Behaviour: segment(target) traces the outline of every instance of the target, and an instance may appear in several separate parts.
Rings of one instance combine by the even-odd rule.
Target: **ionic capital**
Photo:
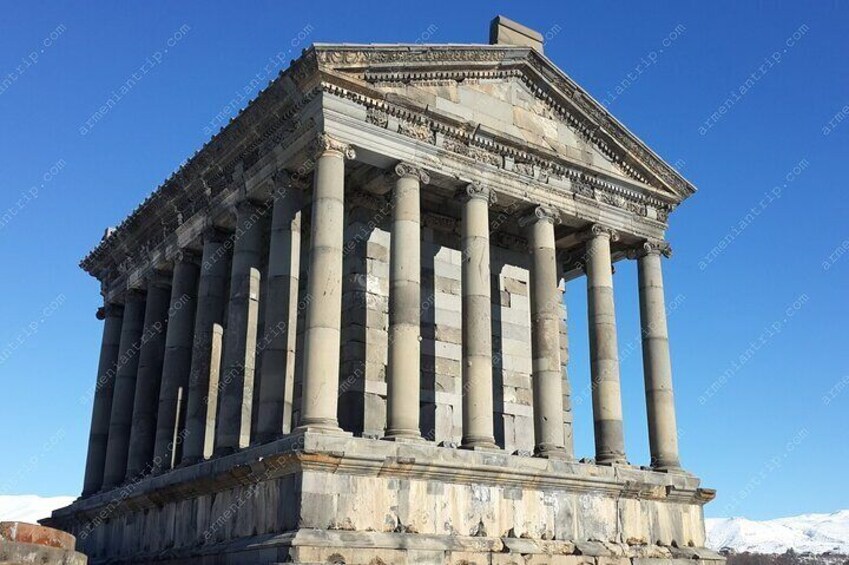
[[[617,231],[601,224],[593,224],[590,228],[584,231],[580,236],[583,241],[586,241],[598,237],[606,237],[612,242],[618,241],[620,236]]]
[[[491,188],[476,182],[471,182],[459,191],[456,196],[458,200],[463,201],[474,199],[484,200],[491,204],[495,202],[494,192],[489,189]]]
[[[145,274],[145,279],[150,288],[150,286],[161,288],[170,288],[172,276],[170,272],[165,271],[158,269],[154,269]]]
[[[209,222],[205,227],[202,236],[203,243],[209,242],[214,243],[223,243],[231,236],[228,232],[221,228]]]
[[[174,255],[173,259],[175,264],[180,263],[188,263],[196,265],[200,265],[201,259],[200,255],[195,251],[191,249],[187,248],[180,248]]]
[[[324,133],[319,133],[315,140],[312,147],[314,155],[317,158],[327,153],[335,153],[339,155],[344,159],[352,160],[356,158],[356,153],[353,146],[344,143]]]
[[[124,301],[125,306],[129,301],[144,301],[146,298],[147,291],[145,287],[139,286],[129,286],[122,294]],[[138,282],[133,284],[139,284]]]
[[[558,260],[564,273],[569,271],[576,270],[586,273],[586,255],[582,254],[578,255],[571,252],[558,253]]]
[[[559,211],[552,207],[545,205],[540,205],[533,209],[532,213],[527,214],[519,218],[519,224],[522,228],[540,221],[545,221],[555,225],[560,224],[561,220]]]
[[[638,246],[628,250],[626,255],[630,259],[635,259],[654,254],[663,256],[668,258],[672,256],[672,248],[668,242],[660,240],[647,240]]]
[[[413,178],[424,184],[428,184],[430,182],[430,178],[428,174],[425,170],[408,163],[403,162],[399,162],[394,169],[395,174],[400,178]]]
[[[303,177],[296,173],[292,173],[285,169],[279,169],[271,175],[271,178],[273,186],[273,192],[279,191],[282,189],[287,189],[304,190],[309,187],[310,183]]]
[[[119,317],[123,315],[123,305],[115,303],[110,302],[106,302],[102,307],[98,308],[96,315],[97,320],[103,320],[109,317]]]

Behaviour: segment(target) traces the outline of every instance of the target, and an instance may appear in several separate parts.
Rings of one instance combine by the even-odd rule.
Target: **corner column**
[[[92,415],[82,496],[87,496],[98,492],[102,485],[109,429],[116,369],[118,360],[123,314],[123,305],[107,303],[97,313],[97,319],[104,320],[104,324],[92,411]]]
[[[535,453],[540,457],[566,458],[563,413],[563,372],[560,353],[561,296],[558,286],[558,278],[554,228],[559,219],[557,211],[540,205],[524,223],[529,224],[529,246],[531,254],[530,286],[533,380],[533,405],[535,436]]]
[[[463,200],[461,241],[462,263],[461,281],[462,295],[462,342],[463,424],[462,447],[469,449],[495,449],[494,432],[492,374],[491,272],[490,268],[489,213],[490,189],[477,184],[469,184],[462,195]]]
[[[387,375],[387,422],[386,439],[421,439],[419,426],[420,411],[421,313],[421,239],[420,216],[420,183],[429,183],[429,177],[425,171],[404,163],[399,163],[394,169],[398,178],[392,194],[392,220],[390,246],[388,358]]]
[[[308,306],[305,319],[303,385],[300,430],[338,431],[338,397],[340,362],[342,280],[344,227],[345,159],[353,159],[355,154],[352,148],[322,134],[318,140],[318,154],[314,178],[307,296]]]
[[[176,456],[179,452],[179,445],[173,445],[175,428],[185,428],[185,406],[178,406],[178,398],[185,402],[191,366],[194,321],[197,304],[199,265],[199,258],[193,251],[181,250],[176,257],[170,299],[169,316],[156,423],[156,431],[153,455],[153,466],[156,471],[170,468],[172,460],[176,462]],[[177,436],[181,442],[184,434]]]
[[[183,440],[181,464],[186,465],[195,463],[203,459],[208,411],[215,415],[216,405],[209,406],[210,373],[212,369],[214,325],[220,328],[224,321],[232,240],[226,233],[211,227],[204,232],[197,303],[188,387],[188,397],[186,401],[186,423],[185,436]],[[213,367],[217,375],[219,366]]]
[[[139,363],[137,375],[128,458],[125,478],[127,482],[140,478],[152,471],[153,450],[157,426],[156,422],[165,350],[166,328],[171,290],[169,274],[157,271],[151,275],[148,286],[145,316],[144,334],[139,355]]]
[[[596,457],[596,464],[622,464],[627,463],[625,454],[619,365],[610,244],[618,239],[618,233],[596,223],[587,234],[586,261],[588,292],[589,336]]]
[[[274,204],[272,215],[268,265],[268,294],[265,306],[265,343],[262,354],[256,441],[264,444],[292,430],[294,377],[298,293],[300,266],[302,197],[300,190],[292,185],[292,181],[286,172],[280,171],[274,178],[275,185],[273,194]]]
[[[250,438],[257,332],[257,311],[259,296],[259,273],[264,232],[262,222],[265,211],[258,204],[244,198],[237,206],[237,222],[230,282],[230,294],[227,324],[225,331],[215,442],[215,456],[225,455],[248,446]]]
[[[637,253],[643,360],[651,459],[651,467],[660,470],[680,470],[680,464],[670,356],[661,264],[661,256],[671,256],[671,249],[667,243],[646,242]]]
[[[126,471],[130,432],[140,349],[144,327],[145,305],[145,295],[143,291],[134,289],[128,291],[125,300],[116,373],[109,424],[109,430],[103,479],[103,490],[119,485],[124,479]]]

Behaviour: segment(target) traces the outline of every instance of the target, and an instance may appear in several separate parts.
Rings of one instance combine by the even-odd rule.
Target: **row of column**
[[[312,300],[306,321],[305,360],[302,429],[339,430],[337,419],[344,199],[344,146],[328,146],[318,159],[316,172],[308,292]],[[402,162],[395,169],[397,179],[392,195],[387,390],[386,440],[419,440],[421,262],[420,185],[429,181],[423,170]],[[494,449],[489,228],[489,189],[477,184],[469,184],[463,193],[461,249],[463,255],[462,270],[463,348],[462,357],[463,447],[471,449]],[[554,234],[557,212],[541,206],[522,222],[528,226],[531,261],[531,299],[535,450],[542,457],[572,458],[567,451],[562,415],[563,379],[559,342],[561,303]],[[596,224],[586,234],[586,262],[590,326],[591,366],[597,463],[604,464],[625,463],[624,442],[612,278],[611,241],[617,234]],[[679,467],[676,429],[660,261],[664,247],[647,243],[638,257],[643,344],[652,466],[672,470]]]
[[[203,235],[202,256],[182,250],[174,260],[173,274],[154,272],[143,289],[129,290],[123,305],[107,304],[100,314],[105,321],[94,401],[83,494],[87,495],[182,464],[191,464],[213,455],[223,455],[249,445],[251,431],[260,281],[259,274],[263,244],[265,205],[244,199],[237,206],[236,228],[232,235],[211,227]],[[300,248],[300,197],[278,177],[274,182],[283,188],[274,193],[265,318],[266,327],[276,328],[263,348],[262,371],[255,436],[258,441],[266,441],[291,430],[295,334],[287,330],[295,324]]]
[[[108,304],[102,312],[105,319],[83,494],[115,486],[138,475],[169,468],[177,462],[191,464],[209,456],[214,429],[214,455],[223,455],[247,446],[251,437],[263,229],[258,228],[265,206],[243,198],[237,207],[236,232],[233,236],[211,229],[204,235],[202,257],[184,251],[177,257],[170,281],[160,272],[149,279],[145,291],[129,291],[122,306]],[[337,416],[340,360],[345,158],[353,158],[353,149],[321,135],[315,168],[304,337],[301,430],[339,431]],[[420,440],[421,184],[430,181],[423,170],[402,162],[395,168],[396,182],[392,195],[387,421],[387,440]],[[462,329],[463,448],[495,450],[493,410],[489,217],[490,191],[482,185],[470,184],[462,192]],[[294,331],[298,287],[301,198],[279,177],[273,205],[264,326],[282,328],[264,343],[255,436],[262,443],[290,431],[295,339]],[[559,346],[561,307],[554,229],[559,214],[541,205],[520,222],[527,228],[531,256],[530,279],[535,450],[540,457],[569,458],[562,417],[563,377]],[[586,234],[585,264],[587,277],[596,461],[601,464],[625,463],[610,244],[616,233],[596,224]],[[638,253],[643,349],[652,463],[657,468],[679,467],[660,258],[667,248],[649,242]]]

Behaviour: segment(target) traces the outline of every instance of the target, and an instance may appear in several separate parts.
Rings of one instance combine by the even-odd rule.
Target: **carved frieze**
[[[427,123],[404,122],[400,122],[398,126],[398,133],[427,143],[434,144],[435,142],[435,135]]]
[[[389,119],[388,114],[384,111],[373,107],[367,109],[366,122],[379,126],[383,128],[387,128]]]

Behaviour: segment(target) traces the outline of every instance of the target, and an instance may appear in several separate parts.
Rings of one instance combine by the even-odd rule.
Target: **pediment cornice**
[[[629,177],[653,188],[676,205],[694,193],[696,188],[650,149],[587,93],[548,59],[531,48],[497,45],[445,45],[423,46],[397,45],[338,45],[316,44],[305,57],[314,57],[313,65],[328,72],[343,73],[373,85],[417,82],[422,84],[475,79],[519,79],[562,120],[616,164]]]

